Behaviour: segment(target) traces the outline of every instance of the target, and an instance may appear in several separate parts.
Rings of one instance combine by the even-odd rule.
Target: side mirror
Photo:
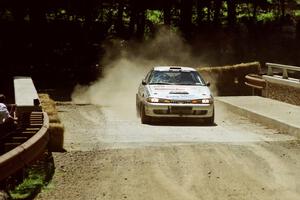
[[[206,86],[210,87],[209,86],[211,85],[210,82],[206,82]]]
[[[143,78],[142,83],[142,85],[146,85],[146,82]]]

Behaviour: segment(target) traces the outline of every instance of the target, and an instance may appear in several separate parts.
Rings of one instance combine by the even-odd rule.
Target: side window
[[[152,69],[146,76],[145,79],[146,83],[149,83],[149,79],[153,71]]]
[[[197,78],[197,80],[198,78],[201,84],[205,84],[205,82],[203,78],[200,74],[201,73],[195,72],[194,74]]]

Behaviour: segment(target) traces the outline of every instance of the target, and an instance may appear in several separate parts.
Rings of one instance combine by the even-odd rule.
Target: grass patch
[[[54,165],[53,161],[52,156],[51,154],[45,153],[41,159],[37,161],[32,165],[25,170],[25,177],[22,182],[9,191],[9,194],[12,200],[22,200],[33,199],[41,190],[41,189],[47,185],[54,171]]]
[[[41,171],[31,170],[33,171],[29,171],[29,175],[21,184],[17,186],[14,190],[10,191],[10,195],[12,198],[13,199],[28,199],[32,194],[36,194],[45,183],[45,176]]]

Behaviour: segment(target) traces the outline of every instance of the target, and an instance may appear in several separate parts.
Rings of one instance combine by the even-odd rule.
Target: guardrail
[[[246,80],[245,84],[249,86],[257,89],[261,89],[265,88],[266,84],[266,82],[261,76],[254,74],[249,74],[245,76]]]
[[[268,66],[267,75],[269,76],[273,76],[274,74],[273,70],[274,68],[279,69],[282,71],[282,79],[289,79],[288,72],[289,71],[295,71],[300,72],[300,67],[294,66],[285,65],[281,64],[270,63],[266,63],[267,68]],[[298,80],[300,81],[299,78]]]
[[[37,132],[33,135],[26,141],[13,149],[0,156],[0,181],[1,181],[15,173],[29,164],[40,157],[44,153],[47,148],[49,137],[48,129],[49,127],[49,120],[48,116],[45,112],[41,112],[43,116],[43,124],[39,127]]]
[[[261,91],[266,87],[266,81],[260,76],[256,74],[249,74],[245,76],[246,82],[244,83],[248,86],[252,88],[252,95],[256,94],[255,93],[255,89],[257,89]]]

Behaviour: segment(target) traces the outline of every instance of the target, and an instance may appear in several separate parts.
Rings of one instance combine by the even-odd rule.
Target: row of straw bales
[[[251,95],[252,91],[251,88],[245,85],[245,80],[246,82],[245,76],[248,74],[259,74],[261,71],[261,67],[259,62],[252,62],[248,63],[243,63],[230,66],[210,67],[198,67],[197,69],[203,76],[205,80],[211,83],[211,88],[214,94],[214,95],[223,96],[249,95]]]
[[[43,111],[47,113],[49,118],[49,136],[50,134],[49,149],[51,151],[63,151],[64,131],[64,127],[60,120],[58,116],[58,112],[56,106],[55,101],[50,98],[48,94],[39,94],[39,99],[40,97],[41,104]]]

